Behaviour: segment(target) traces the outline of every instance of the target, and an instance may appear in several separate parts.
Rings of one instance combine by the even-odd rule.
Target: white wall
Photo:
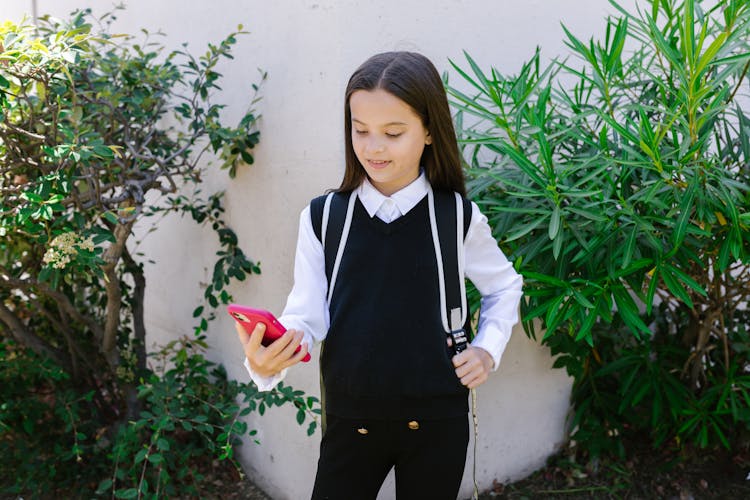
[[[230,104],[225,115],[233,121],[243,112],[259,67],[270,75],[262,90],[261,142],[253,166],[242,169],[234,183],[221,171],[206,175],[205,193],[226,188],[227,217],[248,256],[261,262],[263,274],[231,288],[236,301],[281,312],[291,283],[298,214],[311,198],[338,184],[343,171],[343,91],[350,73],[371,54],[388,50],[416,50],[430,57],[441,72],[449,69],[448,58],[463,64],[462,50],[467,50],[485,69],[491,65],[514,74],[539,45],[546,59],[565,53],[561,22],[583,39],[603,31],[603,17],[612,10],[607,0],[448,0],[438,1],[290,0],[274,2],[255,0],[176,1],[130,0],[126,11],[119,13],[115,31],[135,33],[142,27],[165,32],[168,46],[190,41],[189,49],[202,53],[206,41],[218,41],[241,22],[252,34],[240,37],[233,61],[223,65],[222,101]],[[477,477],[481,489],[490,488],[493,479],[504,481],[520,478],[541,466],[562,440],[571,382],[563,373],[552,369],[549,353],[516,329],[499,371],[479,391],[480,438]],[[190,221],[170,218],[138,246],[156,264],[147,266],[147,318],[150,343],[192,334],[192,313],[203,295],[197,283],[210,281],[216,243],[210,231],[196,229]],[[259,430],[260,447],[248,442],[239,452],[250,476],[275,499],[309,498],[315,471],[319,433],[309,439],[294,420],[294,412],[284,407],[249,419]],[[224,363],[231,377],[245,379],[242,357],[230,319],[222,314],[210,327],[211,356]],[[311,394],[318,394],[317,362],[293,369],[286,382]],[[38,12],[62,16],[84,3],[79,0],[38,0]],[[0,0],[2,18],[19,19],[21,11],[30,11],[32,1]],[[465,498],[471,494],[471,455],[461,492]],[[391,478],[381,493],[382,498],[393,497]],[[97,14],[112,3],[90,1]],[[459,80],[450,70],[452,83]],[[621,2],[630,7],[634,0]]]

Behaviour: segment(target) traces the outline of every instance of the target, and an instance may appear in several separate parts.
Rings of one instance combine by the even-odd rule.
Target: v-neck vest
[[[327,334],[321,358],[321,367],[326,394],[326,411],[337,416],[357,418],[435,418],[459,416],[468,412],[467,391],[456,376],[441,320],[439,288],[436,259],[430,226],[426,195],[411,211],[388,224],[376,217],[371,218],[359,200],[355,204],[351,227],[340,264],[339,273],[330,303],[330,328]]]

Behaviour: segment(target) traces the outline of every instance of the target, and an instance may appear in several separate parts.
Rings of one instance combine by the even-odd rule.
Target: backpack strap
[[[456,353],[465,350],[468,344],[468,309],[466,298],[463,245],[471,219],[471,204],[457,193],[443,192],[434,192],[430,187],[428,197],[431,230],[437,261],[441,303],[441,317],[444,330],[453,340],[453,347]]]
[[[345,193],[333,192],[315,199],[311,203],[311,218],[314,232],[321,243],[324,251],[326,276],[328,283],[327,302],[330,303],[344,249],[347,241],[355,204],[357,197],[355,192]]]

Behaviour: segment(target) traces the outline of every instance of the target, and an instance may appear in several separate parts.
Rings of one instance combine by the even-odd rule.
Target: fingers
[[[487,380],[489,375],[489,366],[482,358],[483,350],[470,346],[467,350],[453,357],[452,361],[456,369],[455,371],[462,384],[470,389],[476,388]]]
[[[254,370],[258,370],[259,358],[263,353],[263,348],[261,344],[265,331],[265,325],[261,323],[258,323],[250,334],[248,334],[244,327],[240,323],[236,322],[235,325],[238,335],[238,337],[243,347],[244,353]]]
[[[467,350],[454,356],[452,359],[457,376],[460,378],[477,369],[477,368],[481,368],[481,362],[477,356],[473,356],[471,352]]]
[[[263,322],[258,322],[255,326],[250,336],[249,342],[248,343],[253,353],[261,347],[261,343],[265,334],[266,326]]]
[[[285,360],[291,357],[295,350],[300,344],[304,334],[298,330],[291,329],[286,331],[283,335],[271,343],[266,349],[268,355],[281,358]]]
[[[461,383],[470,389],[475,389],[486,382],[489,377],[487,373],[483,371],[478,372],[473,372],[461,379]]]
[[[285,363],[289,361],[302,338],[302,333],[294,330],[289,331],[266,348],[262,343],[266,330],[266,325],[259,321],[249,334],[241,323],[236,322],[235,326],[239,340],[243,347],[243,350],[252,370],[262,376],[270,376],[282,370]]]
[[[237,325],[238,336],[243,344],[243,349],[252,369],[261,376],[272,376],[280,371],[301,361],[308,354],[308,348],[306,344],[301,344],[303,337],[303,331],[291,329],[286,332],[267,346],[262,345],[262,341],[266,328],[264,324],[258,323],[249,335],[245,332],[241,325]],[[294,352],[300,347],[300,352]]]
[[[283,347],[278,351],[277,356],[281,359],[286,360],[291,359],[294,355],[295,350],[299,347],[303,338],[303,332],[296,330],[288,330],[282,337],[277,340],[280,341],[284,341]],[[270,346],[276,348],[275,343]]]
[[[238,336],[240,343],[244,346],[249,341],[250,337],[250,336],[240,324],[240,323],[235,321],[235,326]]]
[[[282,369],[293,365],[300,362],[304,357],[308,354],[309,350],[307,343],[301,343],[299,352],[295,354],[286,362],[282,365]]]

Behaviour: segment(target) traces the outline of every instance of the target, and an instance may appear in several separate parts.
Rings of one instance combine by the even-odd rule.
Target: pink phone
[[[263,322],[266,326],[266,330],[261,344],[267,346],[280,337],[286,332],[286,328],[277,320],[273,314],[266,310],[253,308],[236,304],[230,304],[227,308],[228,312],[236,321],[240,323],[248,334],[251,334],[258,322]],[[311,357],[309,353],[300,361],[306,362],[310,361]],[[299,352],[299,346],[295,352]]]

